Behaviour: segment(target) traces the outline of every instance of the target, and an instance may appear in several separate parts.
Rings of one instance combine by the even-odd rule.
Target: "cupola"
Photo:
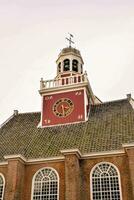
[[[80,53],[80,51],[75,48],[73,48],[70,46],[71,47],[64,48],[60,53],[56,62],[57,66],[57,76],[60,77],[64,76],[65,75],[69,75],[67,76],[71,75],[82,74],[83,72],[83,65],[84,63]]]

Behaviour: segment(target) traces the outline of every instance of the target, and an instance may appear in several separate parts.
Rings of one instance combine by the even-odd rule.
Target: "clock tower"
[[[99,103],[99,101],[94,95],[91,88],[86,72],[83,72],[83,65],[84,63],[80,51],[77,49],[70,46],[63,49],[60,53],[56,62],[57,66],[57,73],[56,77],[52,80],[45,80],[41,79],[40,84],[40,88],[39,92],[42,98],[42,104],[41,119],[40,126],[42,127],[55,126],[59,125],[76,123],[83,122],[87,121],[90,110],[90,105],[92,104]]]

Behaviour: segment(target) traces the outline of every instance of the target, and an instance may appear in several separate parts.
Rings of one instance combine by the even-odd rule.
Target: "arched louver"
[[[70,69],[70,60],[69,59],[65,59],[64,62],[64,66],[63,71],[69,71]]]
[[[78,72],[78,61],[74,59],[72,62],[72,70],[76,72]]]

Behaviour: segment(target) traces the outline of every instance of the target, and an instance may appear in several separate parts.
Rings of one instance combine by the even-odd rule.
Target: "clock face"
[[[71,100],[68,98],[62,98],[58,99],[54,104],[53,107],[53,111],[54,115],[56,115],[58,117],[63,118],[69,116],[72,112],[74,108],[74,104],[73,104],[72,100]]]

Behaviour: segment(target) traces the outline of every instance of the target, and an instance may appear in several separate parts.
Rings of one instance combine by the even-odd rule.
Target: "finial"
[[[75,44],[74,43],[72,40],[72,39],[74,36],[72,34],[68,33],[70,37],[69,38],[65,38],[69,41],[69,47],[71,47],[71,44]]]
[[[129,94],[127,94],[127,99],[130,100],[131,98],[131,93]]]
[[[17,116],[19,112],[18,110],[14,110],[14,115]]]

